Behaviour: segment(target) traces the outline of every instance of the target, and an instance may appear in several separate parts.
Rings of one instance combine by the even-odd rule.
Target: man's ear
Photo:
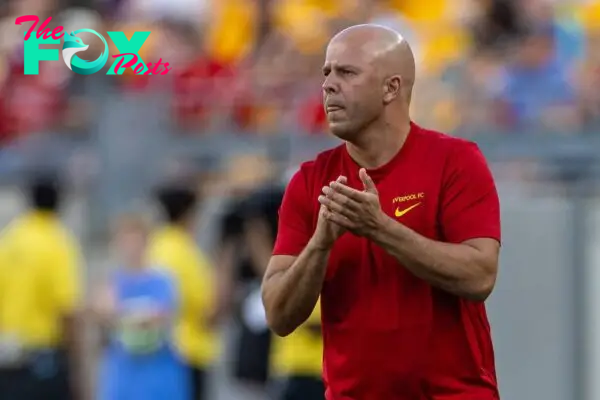
[[[394,75],[387,79],[384,84],[384,92],[383,101],[386,105],[390,103],[402,94],[401,93],[402,85],[403,81],[401,75]]]

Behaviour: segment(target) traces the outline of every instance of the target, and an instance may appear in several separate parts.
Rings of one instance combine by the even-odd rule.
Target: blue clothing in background
[[[554,25],[554,35],[556,47],[556,61],[561,65],[570,70],[576,63],[584,58],[586,53],[586,39],[585,30],[577,20],[562,18]]]
[[[558,62],[550,62],[545,65],[535,68],[508,67],[506,73],[506,85],[500,97],[510,105],[519,125],[528,125],[537,122],[548,107],[559,105],[574,105],[575,97],[574,88],[570,85],[566,71]]]
[[[116,337],[111,340],[109,345],[105,350],[100,370],[100,376],[97,400],[189,400],[191,391],[191,384],[187,370],[178,358],[171,342],[170,334],[165,344],[149,354],[133,354],[127,351],[123,345]],[[125,310],[133,304],[143,304],[158,308],[167,312],[170,316],[174,317],[176,312],[177,298],[173,283],[166,273],[150,269],[138,271],[119,271],[113,278],[112,283],[116,296],[118,309]]]

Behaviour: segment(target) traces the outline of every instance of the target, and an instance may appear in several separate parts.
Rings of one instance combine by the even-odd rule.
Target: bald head
[[[401,75],[403,88],[410,95],[415,79],[415,59],[411,48],[409,44],[401,34],[392,29],[383,26],[372,24],[363,24],[349,27],[336,34],[331,40],[328,47],[336,46],[343,47],[347,47],[351,51],[360,52],[367,62],[372,63],[380,74],[385,77],[396,75]]]
[[[398,120],[407,121],[412,90],[415,78],[415,63],[412,51],[408,43],[398,32],[382,26],[369,24],[353,26],[342,31],[333,37],[328,46],[323,71],[325,78],[323,85],[324,102],[331,131],[339,137],[348,140],[374,124],[389,125]]]

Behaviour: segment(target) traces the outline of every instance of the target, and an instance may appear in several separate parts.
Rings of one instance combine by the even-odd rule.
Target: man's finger
[[[348,218],[354,219],[356,217],[356,213],[342,204],[339,203],[332,199],[327,197],[328,196],[321,195],[318,199],[321,204],[327,207],[328,210],[342,215]]]
[[[331,183],[330,187],[336,191],[359,203],[366,200],[365,192],[360,191],[347,186],[336,181]]]
[[[340,214],[328,210],[325,215],[327,220],[328,220],[344,228],[349,230],[354,229],[355,225],[351,220],[344,216]]]
[[[377,193],[377,189],[374,182],[371,177],[367,173],[365,168],[361,168],[359,171],[359,176],[363,184],[365,191],[367,192],[376,194]]]
[[[340,193],[335,191],[335,190],[328,186],[324,186],[322,189],[323,194],[324,194],[330,199],[346,207],[355,211],[359,210],[360,206],[358,202]]]
[[[342,205],[323,195],[318,196],[318,200],[322,205],[326,206],[329,210],[334,212],[341,213],[344,208],[343,205]]]

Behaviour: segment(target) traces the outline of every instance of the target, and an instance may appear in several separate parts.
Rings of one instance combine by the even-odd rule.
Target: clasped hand
[[[336,224],[358,236],[370,236],[381,227],[386,217],[381,208],[378,191],[373,181],[368,175],[365,169],[360,169],[359,175],[364,187],[363,191],[352,188],[338,181],[331,182],[329,186],[324,186],[322,190],[323,194],[319,196],[319,202],[326,207],[327,210],[324,216],[330,221]]]

